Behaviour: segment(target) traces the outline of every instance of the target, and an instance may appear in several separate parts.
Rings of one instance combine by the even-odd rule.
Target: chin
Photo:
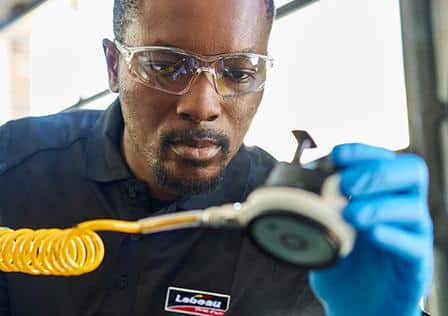
[[[215,164],[210,162],[206,164],[202,162],[195,161],[193,162],[178,164],[172,166],[165,164],[158,164],[155,168],[156,179],[161,186],[173,193],[181,196],[200,193],[201,192],[209,192],[215,190],[221,182],[223,178],[225,167],[223,164]]]

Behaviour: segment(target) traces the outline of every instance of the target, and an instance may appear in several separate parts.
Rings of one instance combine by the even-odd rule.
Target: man
[[[270,61],[267,55],[268,40],[274,13],[272,0],[191,0],[177,1],[155,0],[115,0],[115,41],[104,40],[111,90],[119,94],[118,100],[105,111],[82,111],[11,122],[0,128],[0,206],[2,225],[12,228],[70,227],[88,219],[103,218],[134,220],[144,217],[243,201],[256,187],[261,186],[275,163],[274,159],[259,148],[246,148],[242,142],[262,98],[263,86]],[[200,229],[183,230],[144,236],[102,232],[106,248],[105,260],[97,271],[79,277],[32,276],[5,272],[1,277],[0,315],[178,315],[192,313],[196,315],[371,315],[419,316],[418,300],[426,294],[431,274],[432,227],[426,204],[427,172],[422,160],[412,155],[396,155],[386,150],[357,144],[336,147],[329,157],[341,170],[340,191],[350,199],[343,216],[359,233],[353,253],[332,268],[310,274],[311,288],[308,283],[308,271],[281,263],[260,253],[243,232]]]

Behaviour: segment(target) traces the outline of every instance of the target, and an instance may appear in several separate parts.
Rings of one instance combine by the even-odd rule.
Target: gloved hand
[[[340,191],[350,199],[343,213],[344,219],[355,228],[358,234],[353,251],[335,266],[325,270],[310,272],[311,288],[324,304],[328,316],[420,316],[419,300],[426,295],[431,281],[433,262],[433,229],[427,206],[428,174],[426,166],[422,159],[412,154],[398,154],[382,149],[359,144],[349,144],[336,147],[330,156],[333,161],[341,170]]]

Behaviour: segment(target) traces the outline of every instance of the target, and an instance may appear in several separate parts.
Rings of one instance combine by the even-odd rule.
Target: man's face
[[[133,160],[138,170],[133,170],[136,176],[148,180],[151,189],[157,186],[174,195],[182,195],[196,192],[213,187],[219,180],[225,167],[239,149],[262,97],[262,92],[254,92],[236,97],[221,97],[214,89],[212,76],[208,72],[201,73],[187,94],[180,96],[173,95],[142,85],[132,77],[123,58],[119,59],[118,67],[114,69],[113,54],[117,54],[106,47],[112,89],[117,89],[120,94],[123,115],[125,123],[124,141],[125,155],[128,161]],[[264,0],[188,0],[178,1],[156,0],[141,0],[138,18],[128,26],[124,41],[127,46],[171,46],[205,56],[249,51],[266,55],[269,32],[269,27]]]

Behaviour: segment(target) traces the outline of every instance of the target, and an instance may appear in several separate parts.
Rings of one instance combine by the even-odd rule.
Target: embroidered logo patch
[[[177,313],[193,315],[203,315],[224,316],[229,307],[230,301],[230,296],[222,294],[186,289],[173,287],[169,287],[167,293],[165,308],[166,311],[177,312]]]

